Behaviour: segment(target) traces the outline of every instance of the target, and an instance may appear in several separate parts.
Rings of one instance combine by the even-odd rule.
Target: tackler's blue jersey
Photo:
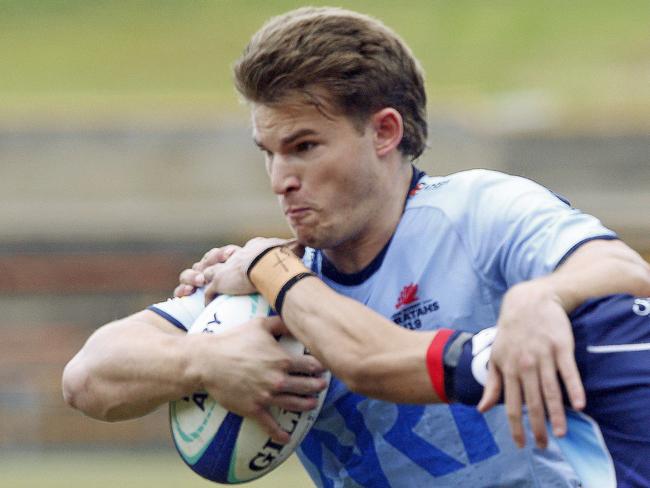
[[[590,301],[574,312],[571,316],[576,344],[575,355],[587,395],[586,411],[599,425],[614,462],[619,488],[638,487],[650,487],[650,298],[633,297],[628,295],[618,295],[607,299]]]
[[[434,330],[441,327],[478,331],[495,324],[503,295],[514,284],[550,273],[579,245],[592,239],[612,239],[616,236],[596,219],[570,207],[550,191],[526,179],[485,170],[474,170],[443,177],[415,176],[401,221],[388,245],[367,268],[353,275],[339,274],[318,250],[307,249],[304,260],[333,289],[366,305],[402,327],[414,330]],[[472,407],[460,405],[401,405],[372,399],[350,392],[343,383],[333,377],[321,415],[299,449],[299,456],[315,483],[322,487],[519,487],[576,487],[581,484],[556,443],[552,442],[547,450],[537,450],[529,432],[526,448],[518,449],[512,441],[503,407],[496,407],[483,416]]]
[[[568,411],[568,431],[566,436],[558,440],[561,449],[579,474],[585,488],[613,488],[650,487],[650,298],[635,297],[628,295],[614,295],[588,301],[570,315],[575,341],[575,356],[587,397],[584,415]],[[456,344],[462,343],[453,372],[452,388],[447,394],[456,401],[475,405],[480,399],[487,374],[487,364],[497,329],[490,327],[473,336],[462,334]]]

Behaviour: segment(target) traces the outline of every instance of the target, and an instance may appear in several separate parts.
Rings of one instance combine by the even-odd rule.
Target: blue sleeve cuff
[[[185,332],[187,332],[187,328],[180,322],[175,318],[169,314],[158,308],[154,306],[150,306],[146,309],[155,313],[168,321],[176,327]]]

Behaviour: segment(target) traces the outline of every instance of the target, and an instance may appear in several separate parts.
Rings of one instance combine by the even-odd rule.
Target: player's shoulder
[[[436,208],[448,214],[455,214],[459,211],[470,209],[473,203],[488,199],[492,202],[505,198],[510,198],[519,193],[542,189],[539,185],[525,178],[487,169],[472,169],[443,176],[432,176],[424,175],[409,193],[408,208],[429,207]]]

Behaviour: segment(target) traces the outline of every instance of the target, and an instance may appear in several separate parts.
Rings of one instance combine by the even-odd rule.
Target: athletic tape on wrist
[[[275,311],[280,315],[285,296],[288,290],[303,278],[314,275],[287,246],[275,246],[264,251],[253,260],[247,271],[248,276],[250,280],[269,303],[273,304]]]

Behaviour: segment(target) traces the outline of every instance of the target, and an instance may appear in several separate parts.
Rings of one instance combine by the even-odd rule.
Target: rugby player
[[[546,445],[545,408],[556,433],[565,433],[564,408],[556,371],[561,375],[573,407],[583,407],[584,395],[573,356],[573,340],[567,314],[589,297],[617,293],[650,294],[649,269],[642,259],[595,219],[568,206],[549,191],[528,180],[480,170],[433,178],[416,171],[410,162],[422,153],[426,140],[426,99],[420,67],[402,40],[377,20],[344,10],[306,8],[272,19],[254,36],[236,67],[236,86],[251,105],[255,142],[264,153],[271,185],[300,244],[307,246],[303,270],[281,282],[279,310],[287,326],[341,381],[334,379],[319,419],[301,447],[301,459],[318,486],[576,486],[580,481],[553,440],[546,450],[518,449],[508,433],[508,419],[518,445],[532,434],[522,426],[522,400],[528,405],[530,427],[539,445]],[[206,345],[170,333],[178,319],[160,306],[99,330],[66,369],[64,384],[69,402],[88,412],[118,412],[115,418],[134,416],[203,386],[230,410],[259,419],[278,438],[264,408],[279,398],[307,409],[294,393],[309,393],[323,386],[313,377],[298,386],[286,362],[264,337],[281,326],[279,319],[255,320],[241,333],[208,341],[218,355],[207,366],[193,356],[206,360]],[[483,414],[463,405],[396,405],[407,393],[426,403],[437,398],[420,376],[406,376],[411,367],[427,368],[424,359],[432,338],[405,330],[431,331],[448,326],[475,332],[498,323],[499,330],[490,362],[503,377],[507,413],[499,406]],[[210,268],[208,292],[247,293],[256,289],[246,275],[254,259],[269,248],[270,241],[256,240]],[[243,372],[233,357],[248,354]],[[313,363],[292,368],[316,371],[321,365]],[[275,383],[264,376],[267,366],[275,375]],[[275,354],[264,357],[265,347]],[[263,356],[255,366],[257,352]]]
[[[620,294],[587,301],[570,315],[575,342],[575,358],[588,396],[583,415],[569,411],[569,431],[565,438],[556,439],[562,452],[577,473],[583,487],[641,487],[650,485],[650,411],[647,407],[650,397],[650,299]],[[363,391],[370,396],[382,396],[404,403],[436,402],[478,404],[488,377],[488,364],[497,328],[491,327],[475,333],[439,328],[431,334],[404,333],[393,327],[381,341],[376,341],[374,350],[366,350],[362,365],[377,372],[374,379],[382,385],[352,386],[355,391]],[[197,317],[201,310],[204,293],[200,291],[191,297]],[[167,302],[156,306],[174,313],[174,302]],[[408,350],[417,350],[416,361],[408,361]],[[428,344],[425,369],[421,344]],[[386,361],[392,349],[399,354],[391,361]],[[396,369],[398,373],[386,369],[387,364]],[[412,385],[421,385],[421,390],[412,389]],[[392,393],[386,394],[386,384]],[[425,387],[429,380],[432,388]]]

